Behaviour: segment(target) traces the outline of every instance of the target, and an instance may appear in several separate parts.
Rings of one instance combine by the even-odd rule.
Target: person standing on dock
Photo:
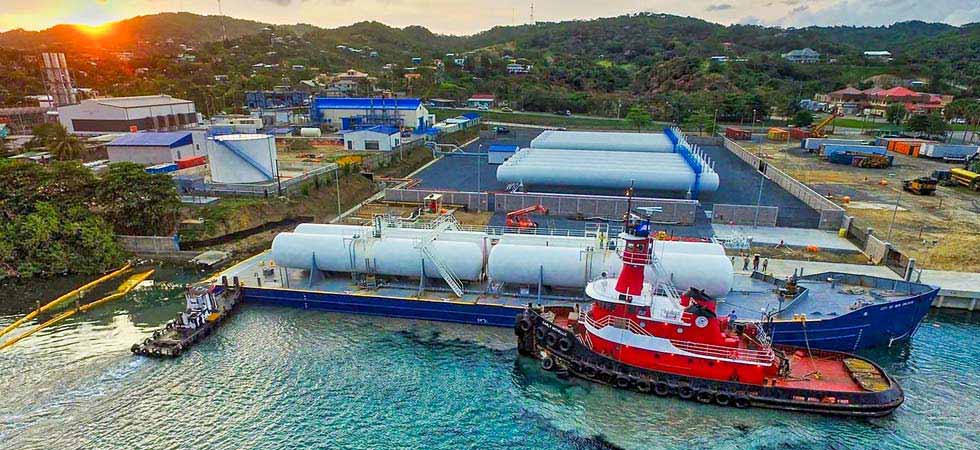
[[[742,270],[745,271],[747,271],[749,266],[749,259],[748,255],[745,255],[743,261],[743,266]]]
[[[762,271],[764,274],[767,270],[768,264],[768,258],[764,258],[762,262]]]
[[[753,258],[753,262],[752,265],[753,271],[758,271],[760,263],[760,256],[759,254],[755,254]]]

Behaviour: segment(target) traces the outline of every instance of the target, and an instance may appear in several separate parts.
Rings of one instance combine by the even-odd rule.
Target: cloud
[[[833,0],[818,5],[814,1],[807,9],[798,11],[794,9],[783,16],[767,22],[767,24],[789,26],[827,25],[860,25],[871,26],[888,25],[898,22],[916,20],[931,22],[942,22],[957,25],[980,21],[980,1],[971,0]]]
[[[706,11],[719,11],[728,10],[733,8],[732,4],[723,3],[721,4],[715,4],[709,5],[706,9]]]

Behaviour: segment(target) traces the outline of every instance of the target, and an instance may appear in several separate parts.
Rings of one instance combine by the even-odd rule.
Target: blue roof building
[[[149,132],[126,134],[110,142],[107,146],[112,147],[128,146],[129,147],[165,147],[172,148],[193,144],[192,133],[186,132]]]
[[[206,150],[194,142],[193,133],[186,131],[181,132],[147,132],[126,134],[107,144],[107,151],[110,162],[132,162],[150,166],[171,163],[178,159],[202,155],[206,154]]]
[[[421,100],[417,98],[349,98],[315,97],[310,105],[310,120],[318,124],[328,124],[340,129],[351,130],[373,127],[379,125],[394,127],[425,128],[431,126],[434,122],[434,118],[423,105]]]

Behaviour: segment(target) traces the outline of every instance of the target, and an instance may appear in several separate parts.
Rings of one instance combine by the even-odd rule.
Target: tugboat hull
[[[846,392],[759,385],[694,377],[652,370],[622,363],[593,351],[576,338],[573,332],[548,321],[536,312],[528,310],[518,320],[515,326],[520,353],[539,360],[545,370],[556,371],[590,381],[661,396],[676,396],[682,399],[740,408],[757,407],[833,415],[874,417],[887,416],[904,402],[904,394],[896,382],[885,374],[890,388],[877,392]],[[842,353],[820,351],[818,356],[853,357]],[[879,367],[869,362],[879,372],[884,373]],[[783,347],[782,350],[797,350],[792,347]]]

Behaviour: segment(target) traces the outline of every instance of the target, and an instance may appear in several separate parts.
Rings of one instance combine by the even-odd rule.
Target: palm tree
[[[80,159],[85,151],[85,145],[75,136],[69,134],[65,128],[59,125],[55,131],[48,144],[48,150],[59,160],[69,160]]]

